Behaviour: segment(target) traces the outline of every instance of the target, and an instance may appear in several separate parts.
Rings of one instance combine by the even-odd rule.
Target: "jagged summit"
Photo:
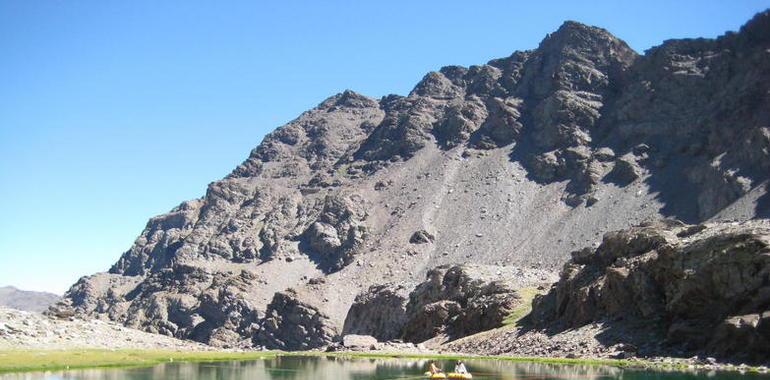
[[[625,46],[625,42],[615,36],[605,29],[599,27],[587,25],[576,21],[568,20],[563,23],[556,31],[547,35],[540,43],[538,50],[544,50],[564,48],[581,49],[593,49],[598,46],[616,45],[621,46]]]
[[[327,109],[333,107],[351,107],[355,108],[376,107],[378,106],[376,100],[348,89],[347,89],[342,92],[328,98],[319,104],[318,108]]]
[[[768,46],[770,43],[770,9],[769,9],[755,15],[751,20],[741,27],[740,32],[736,35],[740,36],[742,44]]]
[[[354,298],[370,286],[387,283],[415,285],[435,266],[466,263],[555,272],[569,258],[569,252],[598,242],[603,233],[666,217],[693,222],[770,217],[770,136],[770,56],[762,33],[767,27],[766,11],[729,39],[669,42],[641,56],[603,29],[568,21],[533,49],[470,67],[448,66],[427,74],[407,96],[391,95],[375,100],[348,90],[327,99],[271,133],[228,176],[209,185],[205,197],[185,203],[166,214],[152,218],[132,246],[109,272],[83,278],[71,288],[62,307],[147,330],[222,346],[264,346],[291,349],[318,347],[337,337]]]

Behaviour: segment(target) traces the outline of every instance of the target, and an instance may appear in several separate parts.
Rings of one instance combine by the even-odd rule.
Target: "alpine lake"
[[[321,356],[277,356],[255,360],[207,362],[170,362],[147,367],[82,369],[74,370],[12,373],[0,374],[0,380],[65,380],[119,379],[134,380],[159,379],[180,380],[267,380],[271,379],[292,380],[348,380],[425,379],[424,372],[432,359],[326,357]],[[663,380],[696,379],[770,379],[770,374],[751,372],[745,373],[722,371],[653,370],[594,365],[539,363],[483,359],[469,359],[464,362],[475,379],[511,380],[518,379],[542,380],[559,379],[588,379]],[[438,365],[450,372],[454,367],[454,362],[449,360],[437,360]]]

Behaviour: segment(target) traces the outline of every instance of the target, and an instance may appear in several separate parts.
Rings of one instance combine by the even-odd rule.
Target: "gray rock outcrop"
[[[290,289],[284,292],[276,293],[273,300],[268,306],[266,316],[262,324],[262,329],[255,337],[256,342],[269,347],[287,350],[305,350],[328,345],[337,339],[338,331],[328,322],[329,318],[315,307],[299,300],[295,291]]]
[[[371,336],[363,335],[359,335],[349,334],[342,337],[342,346],[348,350],[361,351],[366,351],[371,350],[376,348],[378,343],[377,339]]]
[[[305,238],[310,251],[309,256],[317,261],[319,265],[327,271],[337,270],[350,263],[356,251],[360,249],[366,237],[368,230],[364,221],[367,216],[362,197],[356,196],[346,198],[328,196],[324,201],[324,206],[317,220],[312,223],[304,233]]]
[[[577,327],[605,319],[641,320],[656,324],[664,330],[667,344],[692,352],[759,362],[770,359],[770,327],[768,317],[770,301],[770,222],[765,220],[740,223],[722,223],[691,226],[672,221],[649,224],[606,234],[599,248],[576,251],[561,273],[561,278],[548,294],[535,299],[531,318],[534,323],[557,330]]]
[[[343,327],[343,333],[347,334],[370,335],[381,341],[388,341],[401,338],[403,326],[406,322],[406,305],[409,299],[408,295],[409,291],[405,286],[387,285],[374,285],[364,292],[357,295],[347,314]]]
[[[406,322],[402,331],[403,338],[408,341],[418,343],[442,334],[454,339],[502,326],[503,321],[520,302],[520,298],[511,283],[504,280],[496,267],[465,266],[439,267],[429,271],[427,280],[416,287],[410,294],[406,309]]]
[[[410,237],[409,242],[413,244],[419,244],[432,243],[435,239],[434,235],[424,230],[417,231]]]
[[[426,280],[409,291],[404,286],[386,285],[373,286],[357,296],[346,317],[344,328],[344,333],[372,335],[381,341],[397,339],[418,343],[437,337],[448,341],[501,326],[512,310],[522,302],[515,289],[534,285],[546,277],[532,273],[527,273],[515,268],[466,264],[457,266],[440,266],[429,271]]]

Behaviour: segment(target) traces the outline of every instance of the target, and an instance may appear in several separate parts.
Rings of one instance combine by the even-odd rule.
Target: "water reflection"
[[[262,360],[227,362],[187,363],[168,363],[146,368],[77,370],[56,372],[11,374],[0,375],[0,380],[74,380],[111,379],[144,380],[152,379],[185,380],[326,380],[355,380],[420,379],[429,361],[420,359],[346,359],[334,357],[278,357]],[[518,363],[490,360],[466,360],[466,366],[474,375],[474,379],[507,380],[519,379],[538,380],[579,379],[674,380],[706,379],[717,380],[738,378],[747,380],[770,379],[768,375],[753,374],[743,375],[735,373],[700,373],[658,372],[624,369],[614,367],[528,363]],[[451,369],[454,363],[444,360],[440,364],[446,369]]]

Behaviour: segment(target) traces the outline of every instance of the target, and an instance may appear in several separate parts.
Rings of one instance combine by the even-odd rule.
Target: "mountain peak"
[[[588,25],[575,21],[567,20],[554,32],[546,36],[541,43],[539,49],[549,50],[553,49],[562,50],[568,47],[577,48],[581,49],[585,48],[593,50],[597,48],[605,49],[608,47],[613,47],[625,50],[631,50],[625,42],[615,36],[605,29],[598,27]]]
[[[377,107],[378,105],[377,101],[364,95],[363,95],[351,90],[347,89],[342,92],[336,94],[326,99],[319,104],[319,108],[325,109],[335,107],[349,107],[356,108]]]
[[[565,20],[562,24],[557,31],[578,30],[588,30],[595,29],[599,30],[604,31],[604,29],[598,27],[594,27],[574,20]]]

